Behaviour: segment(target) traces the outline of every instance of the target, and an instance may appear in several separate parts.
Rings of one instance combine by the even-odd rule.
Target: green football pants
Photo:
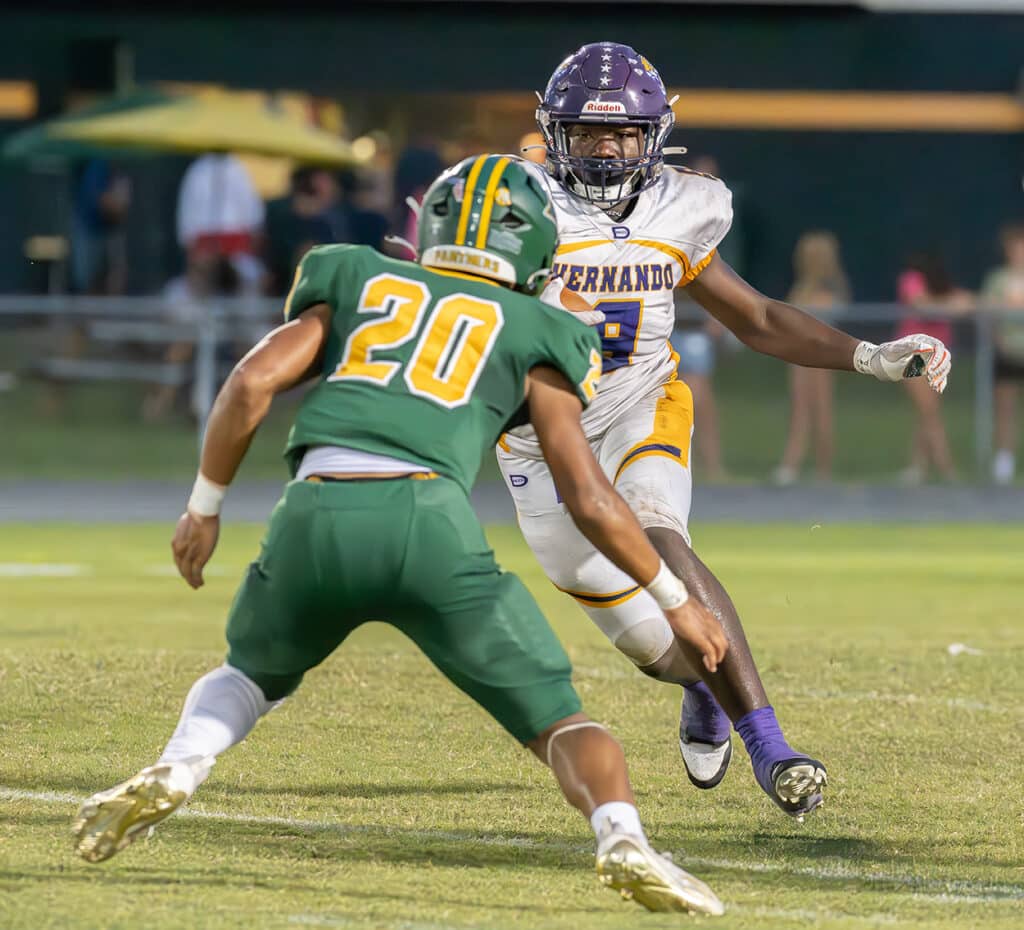
[[[305,672],[326,659],[358,625],[370,620],[386,621],[408,636],[449,680],[484,708],[519,741],[526,743],[557,721],[581,710],[572,683],[569,659],[531,596],[516,576],[500,571],[464,492],[453,482],[442,477],[429,479],[358,480],[335,482],[292,481],[274,509],[258,560],[252,563],[234,600],[227,623],[228,662],[256,682],[271,701],[295,690]]]

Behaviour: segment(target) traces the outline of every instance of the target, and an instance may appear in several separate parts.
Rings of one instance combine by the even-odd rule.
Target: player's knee
[[[674,635],[668,623],[662,615],[645,619],[629,627],[614,640],[614,645],[635,664],[648,674],[648,668],[653,667],[670,649],[674,640]]]

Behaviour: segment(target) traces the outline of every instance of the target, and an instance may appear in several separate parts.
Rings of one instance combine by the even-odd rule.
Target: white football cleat
[[[661,912],[683,912],[708,916],[721,916],[725,910],[723,904],[707,885],[674,864],[669,858],[654,851],[643,837],[619,832],[611,832],[602,839],[597,850],[596,867],[599,879],[603,884],[619,892],[624,899],[633,900],[650,911]]]
[[[700,742],[692,739],[683,731],[679,741],[680,751],[689,780],[695,786],[702,789],[710,789],[716,787],[723,779],[731,760],[732,750],[731,738],[720,744]]]
[[[130,779],[112,788],[94,795],[83,803],[72,825],[76,851],[89,862],[106,861],[183,805],[195,790],[197,778],[189,762],[169,762],[149,766]]]
[[[690,688],[685,688],[681,708],[679,730],[679,748],[689,780],[695,786],[702,789],[712,789],[722,781],[730,763],[732,752],[731,736],[727,728],[725,741],[715,743],[696,738],[691,731],[695,730],[702,734],[719,730],[718,721],[728,723],[723,712],[708,692],[702,693]]]

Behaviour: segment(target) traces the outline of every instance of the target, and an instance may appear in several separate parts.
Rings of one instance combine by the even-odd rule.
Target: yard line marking
[[[1024,885],[1000,884],[981,881],[929,878],[919,876],[859,870],[841,863],[818,867],[802,867],[773,862],[755,862],[682,855],[678,859],[687,866],[705,867],[733,871],[775,874],[803,875],[825,881],[859,881],[871,884],[899,885],[915,889],[914,897],[966,903],[987,903],[1024,900]],[[528,837],[474,836],[443,830],[411,830],[387,826],[358,825],[275,816],[251,815],[187,808],[178,812],[174,817],[283,827],[341,834],[370,834],[399,835],[417,839],[529,849],[548,849],[587,854],[594,852],[592,846],[563,841],[540,840]],[[77,804],[85,799],[74,794],[0,787],[0,800],[26,800],[46,803]]]
[[[818,867],[788,866],[776,863],[741,862],[711,858],[686,856],[683,861],[688,864],[727,870],[741,869],[750,872],[804,875],[821,880],[850,881],[862,881],[875,884],[896,884],[918,889],[931,889],[933,893],[920,892],[913,896],[923,898],[932,898],[945,901],[952,895],[965,895],[965,899],[970,902],[1024,900],[1024,886],[1000,884],[953,879],[933,879],[917,876],[878,872],[867,872],[839,863]]]
[[[92,573],[92,567],[87,565],[72,563],[2,562],[0,566],[0,577],[14,578],[23,577],[27,578],[44,577],[48,578],[59,577],[74,577]]]

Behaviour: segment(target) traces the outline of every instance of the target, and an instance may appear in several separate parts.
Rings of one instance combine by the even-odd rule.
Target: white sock
[[[192,764],[196,787],[204,781],[217,756],[246,737],[260,718],[280,703],[267,701],[258,685],[237,669],[224,665],[198,679],[188,694],[176,729],[158,762],[188,761]]]
[[[646,839],[637,808],[628,802],[608,802],[597,807],[593,812],[590,821],[599,842],[610,832],[624,833]]]

